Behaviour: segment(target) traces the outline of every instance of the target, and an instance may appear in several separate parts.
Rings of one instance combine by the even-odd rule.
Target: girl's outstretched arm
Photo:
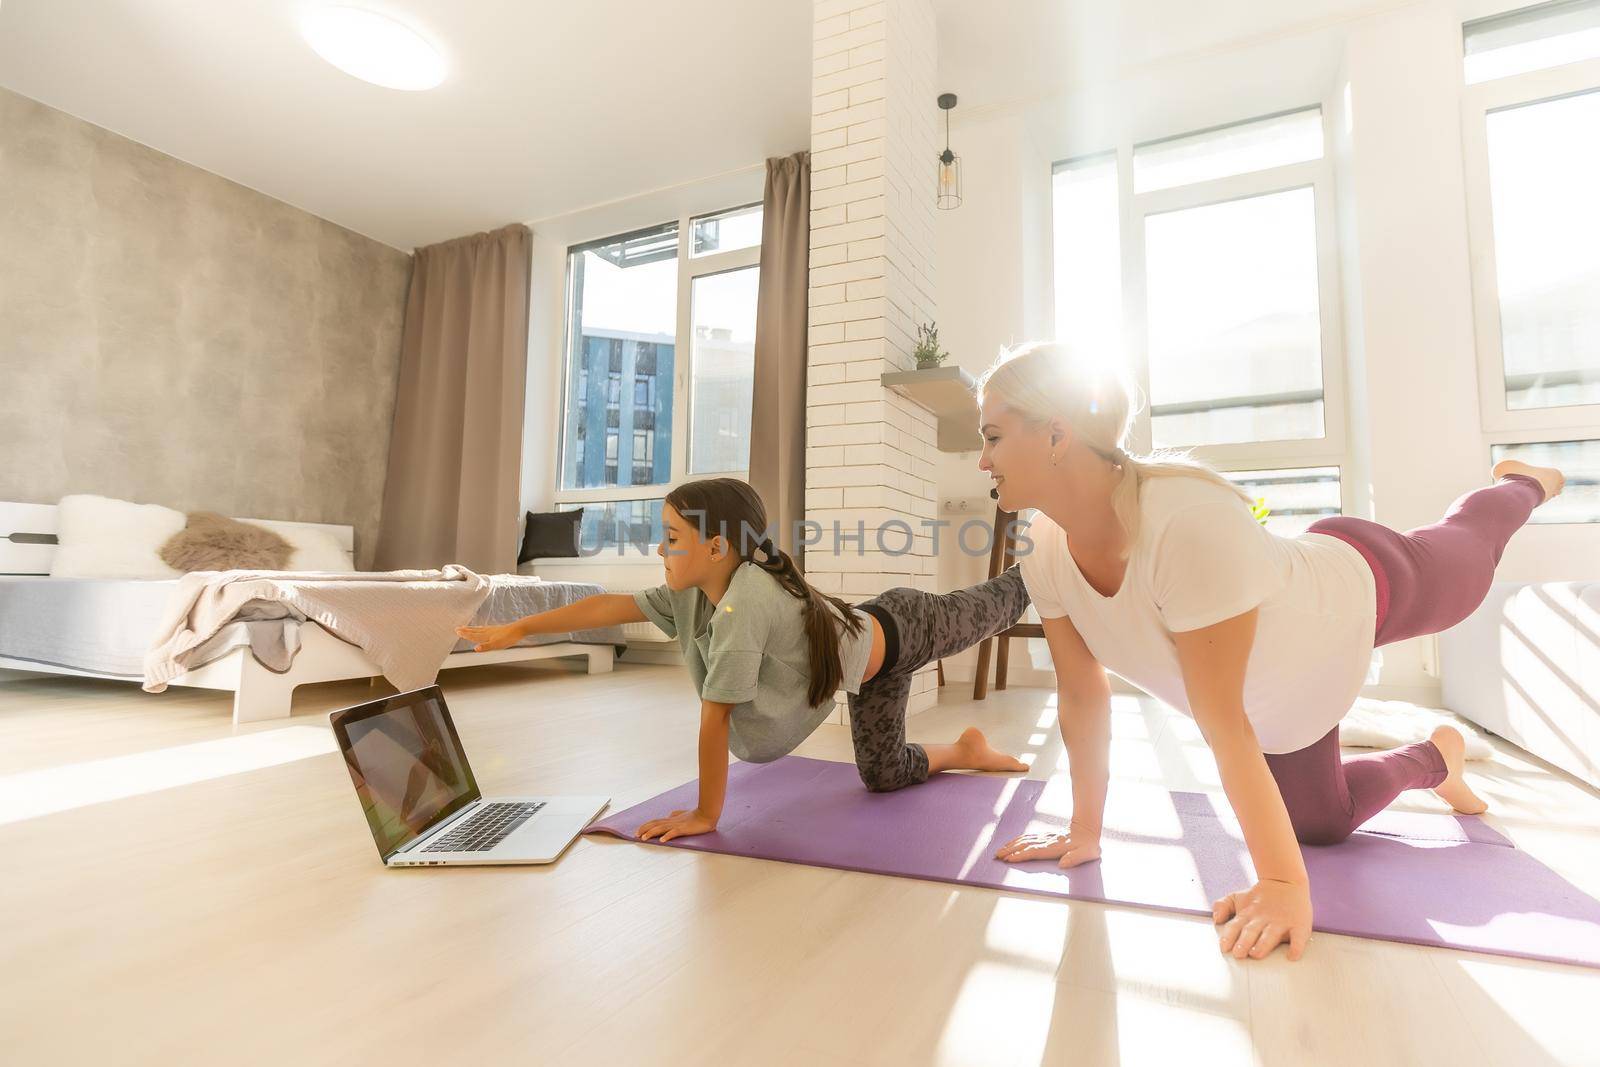
[[[725,800],[728,771],[728,720],[733,704],[704,700],[702,704],[702,714],[699,735],[699,801],[695,809],[675,811],[668,817],[647,822],[639,828],[635,836],[641,840],[658,839],[664,843],[674,838],[708,833],[716,829]]]
[[[526,637],[534,634],[563,633],[596,629],[612,625],[646,621],[646,617],[631,594],[599,594],[586,597],[566,606],[524,617],[513,622],[499,625],[457,627],[458,636],[474,643],[474,651],[481,652],[512,647]]]
[[[1266,957],[1280,941],[1287,941],[1289,959],[1299,959],[1312,929],[1309,879],[1288,813],[1245,712],[1243,693],[1245,673],[1256,629],[1257,609],[1200,629],[1173,634],[1192,713],[1216,759],[1222,785],[1239,820],[1259,880],[1250,889],[1233,893],[1214,903],[1213,922],[1225,924],[1218,944],[1237,959]]]

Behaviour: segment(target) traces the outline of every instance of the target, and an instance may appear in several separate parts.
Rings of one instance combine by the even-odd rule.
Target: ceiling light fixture
[[[312,10],[301,21],[301,31],[308,43],[320,57],[347,74],[376,85],[397,90],[418,91],[430,89],[440,84],[445,77],[446,65],[441,54],[419,34],[396,20],[376,12],[354,7],[332,6]]]
[[[940,209],[948,210],[958,207],[961,202],[960,158],[953,153],[949,146],[949,123],[950,111],[956,106],[957,98],[955,94],[945,93],[938,96],[937,104],[946,114],[946,146],[938,158],[938,171],[936,205]]]

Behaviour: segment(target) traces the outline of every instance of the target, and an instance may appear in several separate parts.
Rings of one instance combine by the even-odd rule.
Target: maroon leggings
[[[1510,474],[1493,485],[1467,493],[1456,500],[1440,522],[1401,534],[1368,520],[1343,515],[1317,520],[1307,531],[1334,536],[1352,545],[1367,560],[1375,579],[1377,605],[1375,647],[1448,629],[1469,616],[1485,598],[1507,541],[1544,499],[1543,487],[1532,477]],[[1317,742],[1293,753],[1265,755],[1300,842],[1313,845],[1336,844],[1387,805],[1404,789],[1437,787],[1448,775],[1442,755],[1430,740],[1392,750],[1341,758],[1337,726]]]

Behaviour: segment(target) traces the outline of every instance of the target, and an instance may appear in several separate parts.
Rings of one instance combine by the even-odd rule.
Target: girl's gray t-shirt
[[[810,706],[807,699],[811,671],[804,625],[805,602],[789,593],[776,578],[755,564],[746,562],[738,567],[722,600],[714,606],[698,587],[675,591],[664,585],[634,593],[636,604],[668,637],[676,637],[700,698],[734,705],[729,718],[729,746],[734,755],[747,762],[769,762],[789,753],[832,713],[835,703],[831,696],[818,706]],[[858,693],[870,653],[872,618],[855,608],[850,609],[863,625],[858,633],[842,632],[840,647],[843,689],[852,694]]]

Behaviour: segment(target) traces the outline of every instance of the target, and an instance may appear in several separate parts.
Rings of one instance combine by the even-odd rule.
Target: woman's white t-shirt
[[[1163,476],[1144,479],[1140,487],[1141,528],[1121,586],[1109,599],[1090,586],[1068,551],[1066,532],[1042,513],[1035,514],[1026,533],[1033,546],[1020,563],[1024,580],[1040,618],[1069,617],[1095,659],[1106,668],[1183,713],[1192,715],[1172,634],[1202,628],[1258,608],[1258,622],[1244,682],[1244,707],[1264,753],[1288,753],[1309,746],[1333,729],[1353,704],[1365,680],[1373,648],[1376,607],[1375,581],[1367,563],[1351,545],[1329,535],[1310,533],[1287,539],[1266,530],[1237,495],[1208,481],[1188,476]]]

